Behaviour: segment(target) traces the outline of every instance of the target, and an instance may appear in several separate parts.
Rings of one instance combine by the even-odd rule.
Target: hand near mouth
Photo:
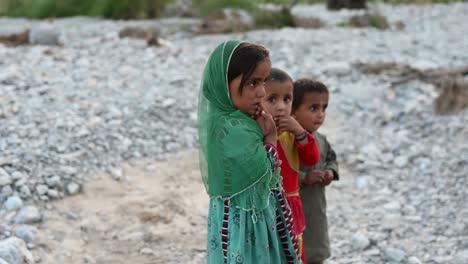
[[[274,118],[276,125],[278,129],[278,133],[281,134],[281,133],[286,131],[294,133],[297,137],[304,133],[304,128],[291,116],[278,116]]]
[[[260,110],[260,115],[256,117],[256,121],[260,128],[264,137],[264,143],[268,143],[273,145],[276,146],[277,136],[277,131],[274,120],[270,114],[263,110]]]

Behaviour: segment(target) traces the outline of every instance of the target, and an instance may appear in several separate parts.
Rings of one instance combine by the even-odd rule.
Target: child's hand
[[[333,171],[329,170],[325,170],[323,171],[324,173],[324,179],[322,183],[321,182],[322,186],[328,186],[332,181],[334,177]]]
[[[276,128],[275,123],[271,115],[266,112],[263,109],[260,114],[261,115],[256,118],[257,125],[258,124],[265,138],[265,143],[269,143],[276,146],[277,136]]]
[[[305,179],[304,178],[304,183],[308,185],[317,184],[315,183],[323,184],[324,179],[325,175],[324,171],[316,170],[312,170],[308,172]]]
[[[275,118],[276,125],[277,125],[279,134],[280,134],[285,131],[288,131],[293,133],[297,136],[303,133],[304,132],[304,128],[291,116],[283,116]]]

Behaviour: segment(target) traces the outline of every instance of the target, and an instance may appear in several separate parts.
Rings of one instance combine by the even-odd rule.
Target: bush
[[[82,15],[93,16],[101,16],[109,18],[120,19],[147,18],[153,18],[158,16],[163,12],[166,5],[171,0],[1,0],[4,12],[0,10],[0,15],[28,17],[33,18],[62,17]]]
[[[291,13],[290,9],[284,7],[279,10],[261,10],[257,9],[254,13],[255,26],[262,28],[272,28],[291,27],[295,27],[296,25],[294,17]]]
[[[370,14],[372,13],[365,13],[367,14],[352,16],[349,20],[348,25],[354,27],[374,27],[378,29],[383,29],[381,30],[387,29],[390,27],[386,17],[378,13]]]
[[[239,8],[248,11],[254,10],[256,8],[256,4],[252,1],[246,0],[192,0],[199,10],[201,15],[205,17],[215,12],[224,8]]]

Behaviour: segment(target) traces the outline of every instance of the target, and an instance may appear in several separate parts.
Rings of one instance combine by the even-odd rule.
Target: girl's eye
[[[291,98],[286,98],[283,100],[287,103],[291,102]]]
[[[314,112],[318,109],[317,108],[313,106],[313,107],[310,108],[311,113],[312,112]]]
[[[252,87],[256,87],[258,85],[258,81],[256,80],[253,80],[249,81],[248,85]]]
[[[276,98],[274,97],[272,97],[268,99],[269,102],[274,103],[276,102]]]

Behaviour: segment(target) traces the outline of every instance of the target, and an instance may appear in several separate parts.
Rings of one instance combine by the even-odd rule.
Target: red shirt
[[[294,140],[294,136],[290,133],[286,135],[280,135],[280,138],[277,142],[278,157],[282,161],[280,166],[281,170],[280,173],[283,179],[283,187],[285,191],[286,198],[291,209],[293,216],[294,228],[297,235],[301,235],[305,227],[305,218],[302,207],[302,201],[299,195],[299,162],[306,166],[312,166],[319,162],[320,156],[320,151],[312,134],[308,133],[308,143],[301,145]]]

